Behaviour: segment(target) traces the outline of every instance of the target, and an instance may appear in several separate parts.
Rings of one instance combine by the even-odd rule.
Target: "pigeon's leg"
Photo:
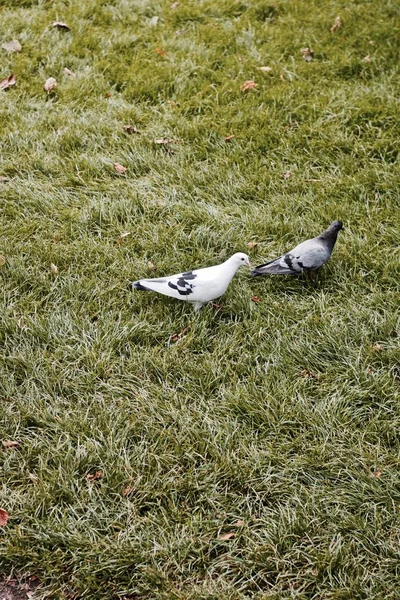
[[[203,308],[204,304],[201,302],[195,302],[194,304],[193,302],[194,310],[197,312],[201,310]]]

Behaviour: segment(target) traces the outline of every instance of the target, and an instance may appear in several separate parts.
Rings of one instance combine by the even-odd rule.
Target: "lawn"
[[[0,392],[2,415],[0,426],[0,506],[9,518],[0,531],[0,571],[3,577],[37,577],[41,586],[36,598],[130,600],[399,599],[400,544],[399,191],[399,89],[400,7],[397,0],[158,0],[2,0],[0,11],[0,80],[14,74],[16,83],[0,93],[0,280]],[[256,266],[325,229],[336,218],[345,222],[331,260],[313,280],[269,276],[254,279],[242,268],[217,306],[208,306],[196,314],[188,304],[151,293],[132,292],[129,282],[217,264],[237,251],[247,252]],[[43,88],[50,76],[58,83],[51,91]],[[312,48],[313,60],[304,60],[303,48]],[[7,45],[18,39],[20,52]],[[70,28],[51,26],[56,20]]]

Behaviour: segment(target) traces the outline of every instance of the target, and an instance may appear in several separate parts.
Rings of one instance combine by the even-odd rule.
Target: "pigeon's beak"
[[[249,268],[252,269],[252,266],[249,259],[247,259],[246,263]]]

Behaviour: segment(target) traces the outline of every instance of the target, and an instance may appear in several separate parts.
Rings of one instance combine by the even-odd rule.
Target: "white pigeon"
[[[336,242],[339,231],[344,228],[341,221],[336,220],[330,224],[328,228],[317,237],[310,239],[299,244],[292,250],[275,259],[257,267],[250,273],[254,276],[268,274],[272,275],[277,274],[290,274],[294,275],[309,271],[313,271],[319,268],[329,260]]]
[[[136,281],[131,284],[135,290],[154,291],[179,300],[183,300],[192,303],[194,306],[195,310],[199,310],[207,303],[223,295],[227,289],[232,279],[240,267],[245,265],[251,267],[248,255],[240,253],[236,253],[223,263],[215,266],[185,272],[171,276],[153,279],[144,279]]]

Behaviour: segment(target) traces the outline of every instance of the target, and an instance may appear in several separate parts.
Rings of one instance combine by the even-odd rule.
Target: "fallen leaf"
[[[242,92],[244,92],[251,89],[255,89],[257,86],[257,85],[254,81],[250,80],[248,80],[243,83],[240,88]]]
[[[372,346],[372,347],[374,351],[382,351],[383,349],[382,345],[378,343],[377,343]]]
[[[319,375],[317,375],[313,374],[310,370],[306,369],[305,369],[300,372],[300,376],[304,378],[311,378],[317,380],[319,379]]]
[[[189,326],[185,328],[179,333],[176,333],[171,336],[170,341],[173,343],[175,343],[179,341],[182,337],[186,335],[190,328]]]
[[[160,145],[169,144],[178,143],[182,140],[177,140],[170,138],[156,138],[158,139],[154,139],[154,143]]]
[[[16,52],[20,52],[22,50],[22,46],[18,40],[14,39],[9,42],[6,42],[2,44],[1,48],[7,51],[12,53]]]
[[[171,9],[175,9],[179,6],[179,2],[173,2],[170,6]]]
[[[16,79],[14,75],[12,74],[9,75],[9,76],[0,81],[0,89],[4,89],[5,90],[12,86],[16,84]]]
[[[147,265],[150,271],[155,271],[157,268],[155,264],[151,261],[148,261]]]
[[[272,72],[273,69],[271,67],[267,66],[261,66],[263,67],[259,67],[259,70],[263,72],[269,73]]]
[[[114,165],[113,165],[116,172],[120,174],[124,174],[127,170],[128,169],[119,163],[114,163]]]
[[[150,19],[149,24],[151,26],[157,26],[159,20],[159,16],[154,16]]]
[[[216,303],[212,303],[212,307],[217,310],[218,310],[223,307],[221,306],[223,305]]]
[[[18,327],[21,329],[23,329],[25,325],[24,318],[22,315],[18,320],[17,323]]]
[[[371,58],[370,55],[366,55],[362,60],[363,60],[363,62],[369,63],[371,62]]]
[[[57,86],[57,82],[55,78],[53,77],[49,77],[44,84],[44,89],[49,95]]]
[[[103,472],[101,471],[97,471],[93,474],[90,474],[86,475],[86,480],[89,482],[93,482],[98,480],[102,478],[103,476]]]
[[[372,375],[374,372],[372,368],[370,367],[368,367],[367,372],[368,375]]]
[[[248,241],[247,246],[250,250],[253,249],[257,248],[258,244],[258,242],[249,242]]]
[[[4,176],[0,176],[0,183],[5,183],[9,181],[9,178]]]
[[[333,32],[334,32],[342,27],[343,24],[340,16],[337,16],[334,21],[332,26],[330,27],[330,31]]]
[[[162,57],[167,57],[167,53],[163,50],[161,48],[157,48],[156,47],[155,52],[158,54]]]
[[[66,67],[63,68],[63,73],[68,76],[75,76],[75,73],[73,71]]]
[[[312,61],[314,56],[314,51],[309,47],[305,47],[307,48],[302,48],[300,51],[302,55],[304,60],[308,62]]]
[[[3,527],[7,525],[8,520],[9,516],[7,512],[3,509],[0,508],[0,527]]]
[[[132,492],[133,488],[132,486],[129,486],[125,488],[122,493],[123,497],[126,497]]]
[[[225,142],[231,142],[235,137],[235,135],[233,134],[231,135],[225,136],[224,139]]]
[[[380,470],[376,470],[378,471],[372,472],[368,475],[372,478],[378,478],[382,475],[382,471]]]
[[[0,255],[0,268],[4,266],[6,263],[6,259],[4,255]]]
[[[290,171],[285,171],[282,175],[283,178],[286,179],[290,178],[292,176],[292,172]]]
[[[66,23],[58,21],[56,21],[52,23],[52,26],[56,28],[65,30],[66,31],[70,31],[70,28]]]
[[[58,273],[58,267],[53,263],[51,263],[50,268],[53,275],[57,275]]]
[[[124,131],[128,134],[139,134],[141,133],[135,126],[131,125],[125,125],[124,127]]]
[[[218,540],[222,541],[226,541],[235,537],[236,535],[237,534],[233,531],[232,531],[230,532],[229,532],[222,534],[218,537]]]
[[[251,301],[255,303],[259,303],[260,302],[260,298],[257,296],[253,296],[252,298],[251,296]]]
[[[4,440],[3,439],[2,444],[5,449],[12,449],[19,448],[20,446],[19,442],[12,440]]]
[[[375,44],[376,43],[372,40],[371,39],[368,43],[369,45],[374,46]]]
[[[243,520],[239,520],[237,521],[233,524],[233,525],[237,527],[241,527],[245,525],[243,524],[245,524]]]

